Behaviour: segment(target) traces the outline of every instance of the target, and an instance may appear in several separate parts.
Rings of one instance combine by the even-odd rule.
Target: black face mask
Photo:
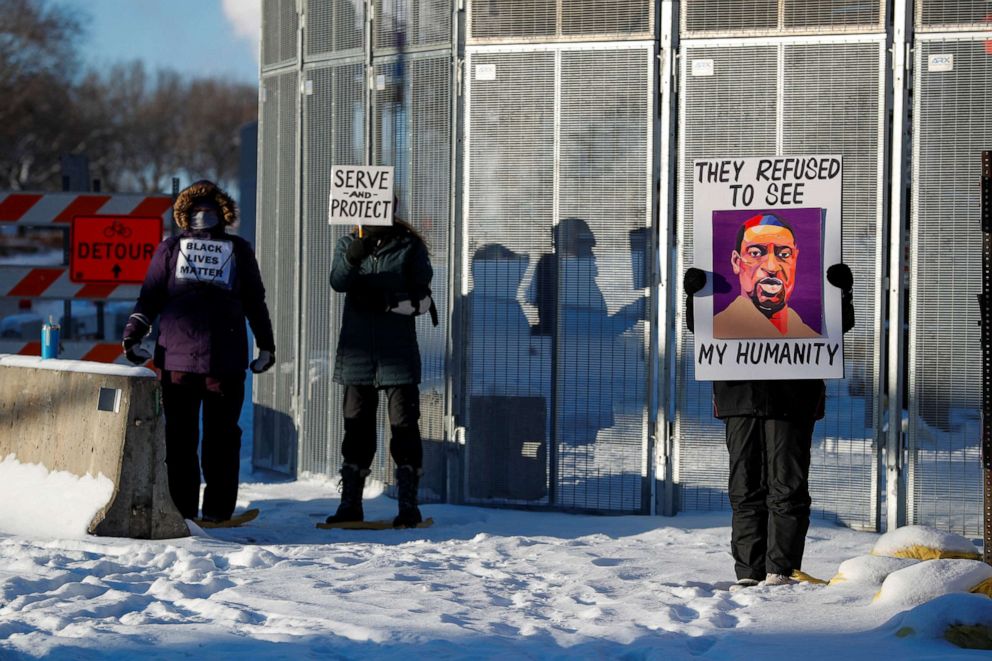
[[[210,229],[217,226],[220,221],[219,215],[215,210],[209,209],[196,209],[190,215],[190,227],[194,230],[201,230]]]

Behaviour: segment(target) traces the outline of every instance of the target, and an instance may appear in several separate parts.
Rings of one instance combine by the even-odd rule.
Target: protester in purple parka
[[[274,364],[275,345],[261,275],[250,243],[225,231],[238,218],[234,200],[210,181],[200,180],[180,193],[173,206],[173,216],[182,233],[164,240],[156,250],[136,304],[123,333],[123,349],[130,362],[143,365],[152,356],[139,345],[159,317],[159,332],[153,362],[161,371],[162,395],[166,426],[166,457],[169,487],[174,502],[185,518],[196,519],[198,513],[201,465],[205,486],[202,512],[204,521],[216,522],[230,520],[236,504],[240,458],[241,431],[238,421],[244,398],[244,382],[249,353],[245,321],[249,322],[260,352],[250,364],[252,372],[263,373]],[[203,436],[202,459],[198,459],[200,405],[203,409]]]

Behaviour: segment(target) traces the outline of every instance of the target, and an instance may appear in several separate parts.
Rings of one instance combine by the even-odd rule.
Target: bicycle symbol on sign
[[[108,238],[121,237],[128,238],[132,235],[132,230],[126,226],[119,220],[114,220],[112,224],[106,227],[103,231],[103,235]]]

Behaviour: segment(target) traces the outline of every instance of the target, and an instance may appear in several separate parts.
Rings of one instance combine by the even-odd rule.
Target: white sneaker
[[[747,588],[752,587],[759,585],[759,583],[757,580],[750,578],[742,578],[737,580],[734,584],[730,586],[729,591],[733,593],[743,590]]]
[[[776,586],[797,584],[797,582],[788,576],[780,574],[770,573],[766,575],[766,579],[759,584],[762,586]]]

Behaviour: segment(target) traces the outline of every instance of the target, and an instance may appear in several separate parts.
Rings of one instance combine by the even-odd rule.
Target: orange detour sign
[[[162,238],[162,217],[143,218],[119,215],[100,215],[96,216],[75,216],[71,222],[70,280],[77,283],[92,283],[139,284],[143,282],[155,250]]]

